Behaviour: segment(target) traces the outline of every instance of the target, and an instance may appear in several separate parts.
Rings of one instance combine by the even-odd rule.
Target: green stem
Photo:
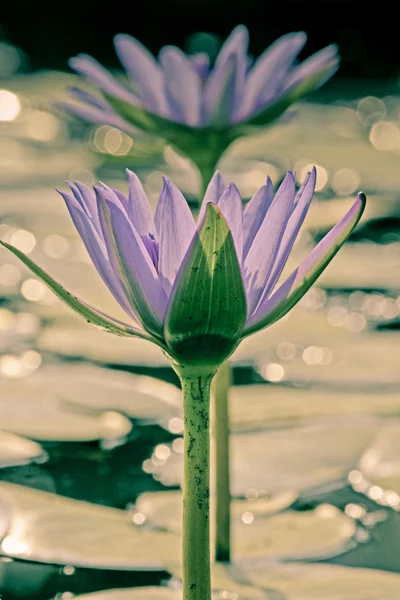
[[[230,492],[230,453],[229,436],[230,432],[229,423],[229,390],[231,383],[231,370],[229,362],[225,361],[218,371],[213,381],[212,390],[213,416],[213,434],[215,454],[216,517],[215,560],[219,562],[230,562],[231,535],[230,510],[231,497]]]
[[[200,198],[200,202],[202,201],[208,185],[216,169],[217,164],[218,160],[214,162],[212,159],[209,164],[205,163],[201,165],[198,165],[201,181]]]
[[[212,375],[184,375],[181,379],[184,401],[184,468],[183,491],[183,600],[211,600],[209,500],[210,492],[209,458],[210,450],[209,419],[210,387]]]
[[[231,550],[231,505],[230,482],[229,409],[228,410],[229,391],[231,384],[231,370],[229,362],[225,361],[218,371],[214,379],[212,388],[213,426],[213,436],[215,451],[215,487],[216,491],[215,536],[215,545],[214,554],[216,562],[230,562]],[[202,186],[201,197],[203,197],[209,182],[216,168],[220,155],[216,158],[211,154],[202,156],[202,161],[199,156],[197,164],[201,176]]]

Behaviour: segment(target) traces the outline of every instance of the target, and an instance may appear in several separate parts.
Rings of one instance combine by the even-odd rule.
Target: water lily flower
[[[272,324],[285,315],[301,298],[329,263],[356,225],[364,209],[365,197],[361,192],[348,212],[282,284],[278,283],[310,205],[315,187],[316,172],[313,168],[296,194],[294,173],[288,172],[275,194],[270,178],[254,195],[244,208],[237,187],[232,183],[226,186],[220,173],[216,172],[209,184],[200,209],[197,225],[185,199],[177,187],[165,178],[153,219],[147,198],[138,177],[128,170],[129,192],[127,196],[104,184],[90,189],[82,183],[69,184],[70,192],[60,192],[65,201],[73,221],[100,276],[129,318],[129,322],[124,323],[106,315],[70,294],[19,250],[3,242],[11,250],[64,301],[88,320],[116,334],[143,338],[155,342],[175,363],[202,364],[214,369],[233,352],[243,338]]]
[[[264,126],[277,118],[295,101],[323,84],[334,74],[338,67],[337,47],[331,44],[299,64],[297,58],[307,39],[305,32],[296,32],[285,35],[278,39],[253,62],[248,53],[249,34],[245,26],[240,25],[235,28],[222,46],[213,66],[205,53],[187,55],[175,46],[163,46],[157,59],[136,39],[126,34],[116,35],[114,39],[116,51],[127,75],[125,80],[118,79],[90,56],[81,54],[70,60],[70,66],[102,91],[102,98],[75,87],[70,90],[77,102],[58,103],[67,111],[89,122],[108,124],[132,133],[136,127],[149,134],[161,136],[194,161],[202,171],[204,159],[213,164],[206,173],[208,182],[220,156],[234,139],[248,132],[250,127]]]
[[[209,426],[210,384],[217,370],[246,336],[272,324],[287,313],[306,292],[338,251],[360,219],[365,205],[365,197],[361,192],[351,208],[281,285],[279,280],[309,207],[315,187],[316,173],[313,168],[296,194],[294,173],[289,172],[275,194],[270,179],[258,190],[243,210],[240,194],[233,183],[226,186],[220,173],[216,172],[209,184],[201,207],[197,225],[182,193],[165,177],[154,218],[139,179],[128,170],[129,192],[126,197],[118,190],[103,184],[91,190],[81,183],[70,184],[70,193],[61,192],[74,223],[99,274],[129,318],[128,324],[107,315],[72,295],[18,249],[2,242],[19,258],[64,302],[88,320],[115,334],[134,336],[152,341],[165,351],[181,380],[184,411],[184,456],[182,568],[183,596],[186,600],[211,600],[209,500],[210,496],[210,431]]]

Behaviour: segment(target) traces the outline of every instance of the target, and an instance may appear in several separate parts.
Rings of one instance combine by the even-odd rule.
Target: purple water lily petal
[[[88,78],[108,94],[137,105],[141,105],[141,102],[137,95],[136,95],[114,77],[97,61],[88,55],[81,54],[76,57],[69,60],[69,64],[72,69],[80,73]]]
[[[86,208],[86,211],[90,218],[97,232],[101,235],[101,230],[99,218],[98,213],[96,197],[93,189],[78,181],[74,181],[75,190],[78,191],[82,202]],[[70,184],[70,186],[73,192],[74,192],[73,188]],[[77,197],[75,192],[74,194],[76,198]]]
[[[189,57],[196,71],[202,80],[206,78],[209,72],[210,64],[210,60],[209,55],[204,52],[200,52],[202,53],[197,53]]]
[[[244,263],[246,282],[246,289],[248,301],[248,314],[251,315],[257,307],[271,272],[279,250],[279,246],[288,220],[293,206],[295,191],[295,180],[292,173],[288,172],[284,180],[280,186],[262,224],[259,229],[249,250]]]
[[[217,125],[229,122],[233,109],[235,101],[237,58],[235,54],[228,56],[224,62],[214,68],[204,85],[203,100],[203,115],[202,124],[212,124]]]
[[[178,48],[171,46],[165,46],[161,51],[159,57],[164,73],[164,81],[166,96],[171,107],[170,114],[177,120],[192,126],[197,126],[200,124],[201,112],[201,79],[189,58]]]
[[[126,216],[127,216],[128,205],[128,201],[126,197],[120,191],[113,188],[104,183],[105,182],[100,181],[101,185],[108,194],[107,198],[113,201],[117,206],[121,208]],[[96,200],[98,203],[97,195]]]
[[[103,235],[111,266],[121,282],[130,304],[138,320],[146,330],[157,336],[161,336],[162,326],[167,300],[156,270],[142,241],[120,204],[107,191],[102,188],[95,186]]]
[[[128,169],[125,169],[128,175],[129,181],[128,210],[128,215],[133,225],[140,236],[156,236],[156,232],[152,214],[148,200],[142,185],[137,175]]]
[[[218,207],[225,218],[227,222],[233,238],[238,258],[239,265],[242,265],[243,251],[243,213],[242,200],[239,191],[234,183],[230,183],[225,189],[218,202]]]
[[[290,253],[292,249],[301,227],[305,219],[312,200],[316,182],[316,170],[314,166],[311,172],[307,174],[303,185],[295,199],[294,207],[290,216],[283,235],[271,274],[266,285],[260,301],[261,302],[269,296],[278,281],[287,262]]]
[[[271,179],[268,177],[265,185],[261,186],[255,193],[244,209],[243,216],[243,234],[244,238],[243,257],[246,257],[256,235],[274,198],[274,188]]]
[[[75,226],[84,244],[93,263],[104,282],[117,301],[129,316],[135,320],[137,319],[131,308],[126,295],[118,278],[112,268],[109,259],[105,243],[102,235],[100,236],[93,224],[76,199],[69,194],[59,190],[56,191],[63,197]]]
[[[214,174],[209,183],[202,202],[199,213],[198,218],[198,222],[200,225],[205,215],[206,208],[208,203],[211,202],[217,205],[221,197],[224,192],[226,186],[223,178],[221,173],[218,169]]]
[[[196,226],[191,212],[185,199],[179,190],[168,179],[164,177],[164,183],[157,206],[155,217],[155,222],[159,243],[159,272],[167,297],[169,295],[179,268],[191,241],[196,231]]]
[[[293,62],[307,40],[307,35],[303,32],[298,32],[285,35],[274,42],[258,59],[248,74],[246,81],[245,92],[244,97],[238,112],[236,120],[240,120],[247,117],[258,109],[266,105],[275,95],[279,86],[281,85]]]
[[[244,77],[246,70],[246,56],[248,41],[248,33],[246,27],[240,26],[235,28],[223,45],[216,60],[214,69],[211,72],[205,84],[203,97],[204,109],[204,117],[205,123],[221,124],[229,122],[234,108],[238,98],[239,89],[244,83]]]
[[[68,89],[71,95],[75,97],[83,103],[88,104],[96,108],[103,110],[111,110],[110,106],[104,98],[95,95],[87,91],[77,87],[73,86],[69,86]]]
[[[116,50],[121,62],[140,91],[140,95],[147,109],[152,112],[165,116],[169,116],[167,103],[164,91],[163,78],[162,71],[152,54],[139,42],[134,38],[125,34],[115,35],[114,42]]]
[[[295,68],[285,82],[285,90],[286,90],[320,71],[326,70],[326,77],[321,79],[319,85],[322,85],[327,79],[331,77],[338,68],[338,52],[337,45],[333,44],[314,54]]]
[[[216,60],[216,65],[220,62],[224,62],[227,56],[233,54],[243,54],[243,56],[246,56],[248,47],[249,38],[249,34],[247,28],[243,25],[237,25],[232,31],[228,37],[224,42],[221,47]]]
[[[137,131],[134,127],[125,121],[117,114],[89,105],[57,101],[53,103],[55,107],[69,114],[79,118],[86,122],[105,125],[109,125],[127,133],[127,134],[132,135],[136,133]]]
[[[346,214],[327,234],[270,298],[266,298],[252,315],[248,318],[244,332],[245,336],[275,322],[282,317],[298,302],[324,270],[346,240],[358,222],[365,207],[365,195],[360,193],[352,207]]]

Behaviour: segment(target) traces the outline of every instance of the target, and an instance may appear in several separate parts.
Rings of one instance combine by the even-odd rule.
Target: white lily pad
[[[179,551],[179,541],[175,535],[164,532],[158,532],[134,523],[133,515],[129,512],[70,499],[53,494],[10,483],[0,482],[0,502],[8,507],[9,526],[6,537],[2,541],[0,548],[3,555],[35,562],[102,569],[131,570],[157,570],[162,569],[171,552],[177,555]]]
[[[321,556],[344,547],[355,533],[355,523],[333,506],[321,505],[314,510],[302,513],[289,510],[276,514],[277,510],[286,508],[289,495],[281,497],[281,502],[262,499],[252,501],[244,500],[234,500],[232,504],[232,551],[234,557],[262,557],[297,558],[307,556]],[[182,494],[178,492],[152,492],[141,495],[137,500],[136,508],[150,522],[167,530],[180,533],[182,518]],[[214,524],[212,519],[211,526],[213,532]],[[174,559],[179,561],[179,556]]]
[[[394,289],[400,289],[400,254],[398,248],[395,254],[393,249],[388,249],[387,246],[373,243],[346,243],[318,280],[321,287],[333,289]],[[288,265],[288,270],[296,267],[311,249],[295,252],[291,256]]]
[[[267,354],[274,355],[278,345],[284,342],[306,346],[323,346],[327,344],[327,340],[344,344],[353,337],[347,329],[335,327],[329,323],[325,313],[321,311],[311,311],[305,309],[299,304],[282,319],[270,327],[246,338],[240,345],[231,358],[233,363],[251,363],[258,357]]]
[[[255,491],[262,495],[272,495],[289,490],[295,491],[307,487],[323,483],[346,475],[348,471],[355,467],[364,450],[368,447],[381,425],[378,419],[366,417],[350,418],[333,420],[285,430],[259,431],[231,435],[232,494],[236,496],[243,496],[250,490]],[[154,456],[145,463],[145,469],[166,485],[180,485],[182,478],[183,458],[181,446],[175,443],[170,446],[170,452],[166,458],[161,458],[156,448]]]
[[[79,404],[65,400],[63,394],[56,395],[49,388],[45,391],[30,384],[24,380],[13,380],[1,379],[0,384],[0,420],[3,430],[38,440],[75,441],[106,440],[115,440],[125,437],[130,431],[132,426],[128,418],[113,410],[97,410],[92,411]]]
[[[400,382],[400,355],[398,351],[398,336],[396,332],[379,332],[355,334],[342,340],[326,338],[325,345],[317,347],[308,345],[300,349],[293,359],[279,362],[279,380],[304,385],[321,385],[341,389],[368,390],[397,389]],[[256,368],[262,376],[268,378],[271,363],[275,365],[275,359],[260,357]],[[320,353],[322,357],[326,356],[326,360],[310,361],[306,362],[305,357],[310,348]],[[290,337],[286,340],[291,343]]]
[[[386,503],[387,499],[391,500],[389,503],[393,505],[398,509],[400,508],[400,423],[396,421],[389,424],[379,432],[373,442],[366,450],[360,459],[359,468],[362,473],[375,486],[368,491],[376,501]]]
[[[380,193],[393,192],[397,194],[400,187],[400,175],[398,171],[398,156],[396,151],[379,151],[370,143],[365,129],[361,124],[355,109],[347,106],[330,106],[314,103],[303,103],[296,108],[296,119],[267,128],[263,133],[236,143],[226,160],[242,157],[242,163],[244,155],[256,157],[260,160],[266,160],[288,168],[304,169],[305,165],[317,164],[324,168],[326,175],[326,183],[330,182],[330,176],[344,167],[351,169],[357,178],[354,193],[360,188],[367,190],[379,190]],[[271,154],[266,153],[267,148],[272,149]],[[236,168],[240,169],[236,159]]]
[[[36,335],[39,330],[40,324],[38,317],[27,312],[19,312],[17,313],[5,308],[0,308],[0,352],[4,353],[13,349],[16,347],[23,347],[26,343],[31,341]]]
[[[320,565],[295,565],[267,564],[262,566],[263,574],[258,582],[258,575],[254,575],[258,583],[248,582],[247,577],[253,575],[252,570],[248,572],[243,568],[220,565],[214,569],[213,580],[215,591],[213,597],[231,600],[358,600],[398,600],[398,592],[400,584],[400,575],[372,570]],[[75,596],[76,600],[181,600],[182,594],[180,589],[147,587],[147,588],[116,589]]]
[[[326,418],[341,416],[372,415],[387,417],[398,417],[400,410],[400,399],[397,391],[390,391],[384,392],[372,390],[368,392],[311,388],[260,384],[262,385],[233,386],[230,391],[230,406],[231,428],[235,432],[272,428],[289,427],[306,424]]]
[[[68,327],[50,326],[44,328],[38,338],[38,346],[41,350],[72,358],[84,358],[108,364],[135,365],[157,367],[170,365],[159,348],[150,342],[133,338],[124,338],[107,333],[91,325],[79,322],[78,327]]]
[[[213,588],[222,592],[226,590],[232,593],[237,593],[239,599],[254,598],[271,600],[397,600],[400,587],[400,575],[371,569],[351,568],[331,565],[309,564],[282,564],[263,561],[253,562],[235,566],[215,565],[213,571]]]
[[[28,464],[32,462],[43,462],[46,458],[46,453],[39,444],[33,441],[13,434],[6,431],[0,431],[0,468],[19,466]]]
[[[101,591],[82,595],[74,596],[75,600],[182,600],[182,592],[180,588],[164,587],[137,587],[139,588],[118,589]]]
[[[176,386],[160,380],[146,376],[136,375],[121,371],[108,369],[94,365],[79,363],[46,364],[31,376],[24,379],[21,383],[28,391],[33,390],[55,395],[63,401],[66,407],[71,403],[93,410],[94,415],[97,411],[117,411],[131,418],[160,423],[168,427],[171,419],[181,418],[182,408],[181,392]]]

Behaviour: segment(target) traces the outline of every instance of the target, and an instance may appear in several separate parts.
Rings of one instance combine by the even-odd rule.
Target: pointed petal
[[[29,258],[18,249],[7,243],[0,241],[1,244],[12,252],[61,300],[86,320],[109,332],[123,336],[135,336],[150,340],[151,338],[139,327],[135,325],[129,325],[111,317],[92,307],[67,291],[56,281]]]
[[[88,104],[92,105],[94,107],[105,110],[109,110],[110,108],[107,102],[101,97],[95,95],[91,93],[86,90],[81,89],[75,86],[68,86],[68,92],[82,102]]]
[[[78,181],[74,181],[74,188],[78,191],[83,202],[91,219],[94,226],[99,234],[101,235],[100,221],[98,215],[97,204],[95,194],[93,189],[91,189],[83,183]],[[70,185],[72,191],[74,192],[73,186]]]
[[[141,102],[137,96],[124,85],[117,80],[114,76],[97,61],[90,56],[83,54],[81,54],[69,60],[69,65],[72,69],[85,76],[98,86],[108,94],[124,100],[130,103],[141,105]]]
[[[106,184],[100,180],[101,187],[107,192],[108,192],[108,196],[117,206],[121,208],[122,212],[127,216],[128,202],[127,198],[118,190],[110,187]],[[97,195],[96,200],[97,202]]]
[[[207,204],[210,202],[217,205],[225,189],[225,183],[221,173],[218,169],[214,174],[209,183],[201,205],[198,217],[198,223],[201,223],[205,215]]]
[[[289,89],[284,90],[275,98],[264,106],[258,107],[255,112],[247,116],[244,124],[246,129],[250,126],[264,126],[279,118],[292,104],[312,91],[321,86],[331,74],[329,66],[328,69],[319,71],[295,84],[292,84]],[[240,135],[243,130],[243,126],[239,123],[232,130],[232,135]]]
[[[137,175],[128,169],[125,169],[128,175],[129,181],[128,210],[128,215],[134,227],[140,236],[146,236],[151,235],[155,237],[156,232],[149,202],[140,180]]]
[[[158,236],[159,244],[159,273],[165,291],[168,297],[180,266],[195,233],[196,227],[192,214],[184,197],[176,186],[173,185],[168,179],[164,177],[164,183],[157,206],[155,217],[155,224]]]
[[[162,72],[157,62],[150,52],[138,41],[134,38],[125,34],[117,34],[114,39],[115,47],[120,60],[124,67],[140,90],[140,95],[146,107],[149,111],[164,115],[168,115],[166,98],[164,93],[163,84]]]
[[[164,336],[168,346],[177,360],[184,363],[208,364],[214,368],[232,353],[235,347],[246,317],[246,300],[241,273],[233,240],[227,223],[216,204],[208,203],[205,218],[199,230],[195,234],[176,278],[171,294],[165,319]]]
[[[243,231],[244,241],[243,256],[246,257],[256,235],[265,217],[274,197],[274,188],[271,180],[268,176],[266,184],[260,187],[245,207],[243,214]]]
[[[64,200],[74,224],[96,269],[106,285],[117,301],[132,319],[136,319],[123,288],[110,263],[103,237],[103,234],[98,232],[75,198],[64,192],[57,190]]]
[[[127,133],[130,135],[136,134],[137,130],[131,125],[116,113],[86,104],[80,104],[57,101],[53,103],[54,107],[68,114],[87,122],[96,124],[109,125]]]
[[[233,111],[234,103],[236,79],[237,58],[235,54],[231,54],[226,58],[224,62],[216,66],[208,78],[204,86],[203,99],[204,116],[203,119],[205,125],[221,126],[230,122],[230,118]]]
[[[314,192],[316,181],[316,170],[314,166],[312,171],[308,173],[303,184],[295,198],[295,206],[290,216],[283,235],[271,274],[266,285],[260,301],[261,302],[270,295],[276,284],[285,266],[298,234],[307,214]]]
[[[166,93],[171,109],[171,114],[176,120],[184,122],[191,126],[199,126],[201,115],[201,79],[191,61],[180,49],[172,46],[164,46],[160,53],[160,60],[164,73],[164,82]]]
[[[166,304],[166,299],[158,275],[143,243],[120,204],[115,202],[112,197],[102,188],[95,187],[98,203],[100,220],[110,262],[114,271],[120,280],[129,302],[137,318],[145,330],[156,336],[161,337],[162,325]]]
[[[231,122],[235,111],[239,108],[243,96],[246,73],[248,65],[247,49],[249,41],[249,34],[245,25],[238,25],[223,44],[215,62],[215,66],[208,78],[204,87],[204,118],[206,124],[221,125]]]
[[[356,201],[346,215],[332,228],[300,265],[288,278],[269,299],[265,299],[247,322],[244,335],[248,335],[272,324],[284,316],[303,296],[322,273],[347,239],[359,221],[365,208],[366,200],[364,193],[359,193]]]
[[[247,51],[248,47],[249,35],[247,28],[243,25],[237,25],[232,31],[221,47],[216,60],[216,64],[224,62],[227,57],[232,54],[236,54],[241,55],[245,58],[247,58]]]
[[[284,180],[279,188],[263,222],[258,231],[251,246],[244,262],[248,302],[249,316],[253,313],[257,306],[260,300],[276,259],[285,228],[293,206],[295,191],[295,180],[292,173],[288,172]]]
[[[331,77],[338,68],[339,64],[338,50],[337,45],[333,44],[314,54],[295,68],[286,82],[285,89],[289,88],[312,76],[316,73],[322,71],[326,71],[326,77],[320,80],[319,85],[322,85],[325,81]]]
[[[243,249],[243,209],[241,196],[235,184],[230,183],[224,191],[218,203],[218,207],[228,223],[235,245],[238,257],[239,264],[242,265]]]
[[[270,100],[276,93],[279,86],[282,87],[282,84],[293,62],[307,40],[307,35],[303,32],[295,32],[281,37],[270,46],[265,51],[258,59],[250,71],[246,79],[244,98],[237,116],[241,119],[245,118],[255,110]]]

